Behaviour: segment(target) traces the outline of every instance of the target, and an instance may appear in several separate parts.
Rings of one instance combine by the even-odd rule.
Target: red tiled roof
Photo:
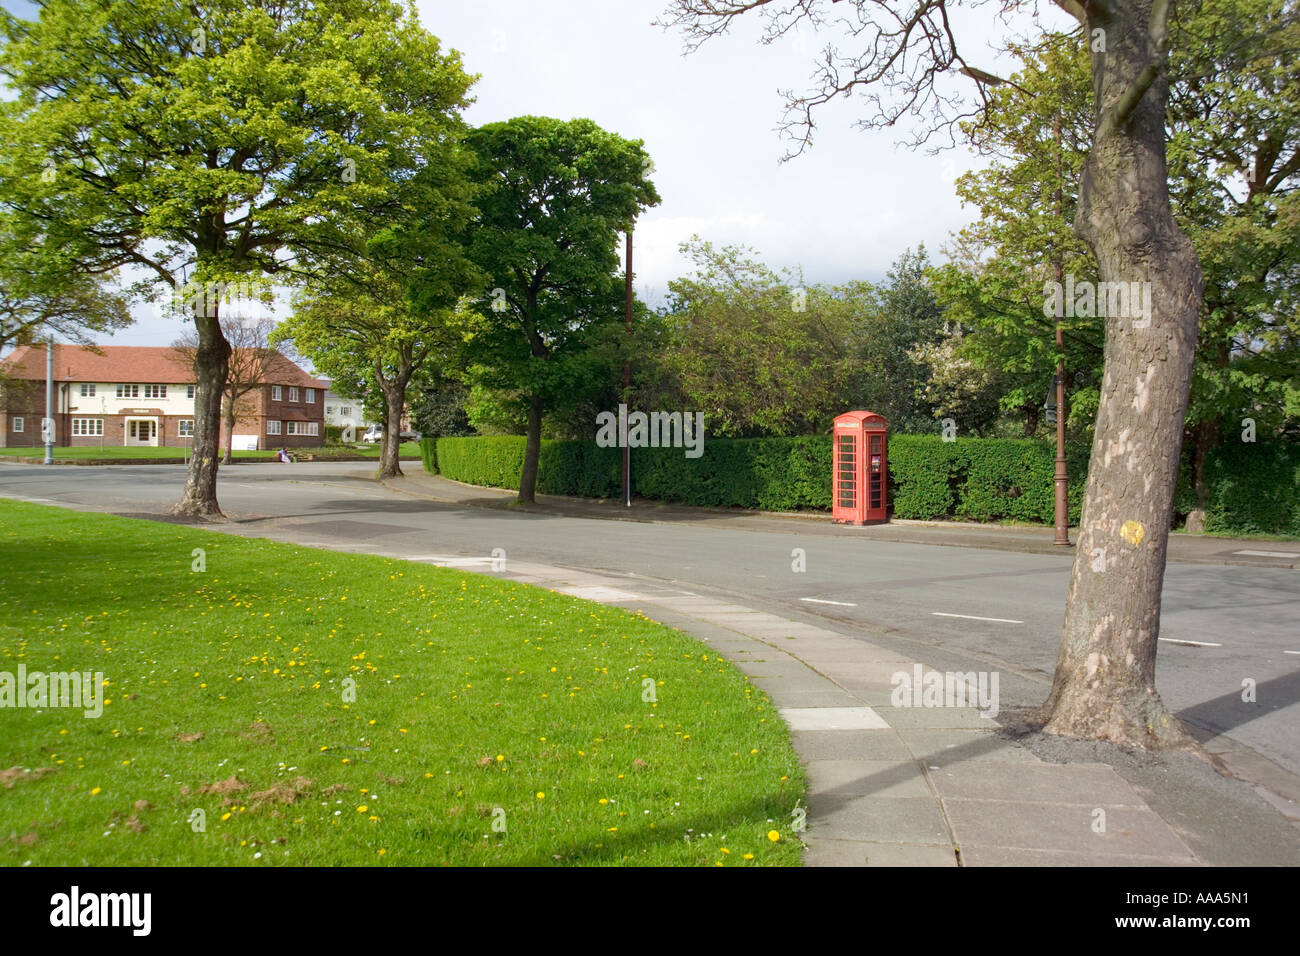
[[[110,383],[169,384],[192,384],[196,377],[187,362],[170,347],[98,346],[95,352],[84,346],[55,344],[54,349],[54,381]],[[19,346],[0,365],[0,374],[20,379],[45,380],[45,346]],[[325,389],[325,383],[314,378],[283,355],[276,352],[262,381],[266,384],[292,385]]]

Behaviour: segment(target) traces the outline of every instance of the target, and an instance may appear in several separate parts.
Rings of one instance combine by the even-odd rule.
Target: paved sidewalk
[[[769,531],[794,530],[801,535],[849,535],[897,542],[1042,553],[1059,553],[1070,550],[1053,544],[1053,528],[896,520],[883,525],[856,527],[833,524],[826,514],[779,513],[686,507],[636,499],[630,508],[617,501],[538,495],[536,505],[526,506],[535,511],[566,516],[667,523],[689,522],[698,525]],[[1217,564],[1300,569],[1300,542],[1217,537],[1176,533],[1169,537],[1168,561],[1180,563]],[[391,489],[439,501],[468,506],[498,508],[516,507],[514,491],[468,485],[411,468],[402,477],[384,482]],[[1071,542],[1077,540],[1077,529],[1070,529]]]

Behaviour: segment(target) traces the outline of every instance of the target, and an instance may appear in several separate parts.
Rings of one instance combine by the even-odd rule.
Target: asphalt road
[[[293,466],[241,465],[221,471],[219,499],[239,532],[408,557],[434,553],[484,557],[501,547],[510,559],[644,578],[727,595],[748,606],[831,625],[844,633],[861,633],[937,670],[1000,670],[1003,708],[1037,704],[1045,697],[1059,642],[1071,554],[1037,554],[868,540],[860,537],[801,533],[802,522],[790,520],[788,530],[732,530],[723,524],[653,523],[573,518],[439,504],[392,492],[370,481],[371,465],[308,463]],[[1300,570],[1170,563],[1165,582],[1157,683],[1163,698],[1184,719],[1232,738],[1300,775]],[[0,495],[123,513],[162,513],[175,501],[183,481],[183,466],[47,467],[0,464]],[[1254,681],[1257,703],[1242,702],[1243,681]],[[806,571],[792,570],[794,548],[803,548]]]

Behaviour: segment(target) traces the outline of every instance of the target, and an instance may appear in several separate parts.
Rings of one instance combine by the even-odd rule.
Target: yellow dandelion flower
[[[774,843],[780,841],[780,835],[779,831],[775,830],[770,830],[767,835],[769,840]]]

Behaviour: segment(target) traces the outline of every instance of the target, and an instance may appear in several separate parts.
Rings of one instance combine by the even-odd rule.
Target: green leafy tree
[[[1245,417],[1254,421],[1261,436],[1300,433],[1300,198],[1300,38],[1294,4],[1283,0],[1184,0],[1175,27],[1169,119],[1170,187],[1176,214],[1196,246],[1205,276],[1195,371],[1187,419],[1191,472],[1201,516],[1208,496],[1205,472],[1208,453],[1230,434],[1236,440]]]
[[[844,301],[819,288],[808,288],[795,273],[778,274],[751,256],[752,251],[736,246],[717,247],[697,236],[679,246],[694,265],[694,273],[668,282],[669,304],[665,319],[671,340],[657,352],[690,409],[704,412],[709,431],[721,436],[792,435],[827,429],[843,402],[856,364],[852,328],[855,317]]]
[[[468,361],[479,384],[505,391],[517,390],[527,405],[526,447],[518,499],[534,501],[544,411],[592,392],[609,373],[609,357],[602,345],[613,340],[602,331],[623,320],[623,278],[619,273],[618,234],[629,229],[640,211],[660,201],[648,176],[649,158],[638,141],[625,140],[584,119],[565,121],[527,115],[474,130],[466,141],[478,158],[477,180],[491,190],[476,202],[481,211],[471,231],[470,256],[488,278],[479,302],[483,320],[468,342]]]
[[[15,345],[27,345],[39,338],[54,336],[80,343],[90,342],[96,334],[111,333],[132,323],[127,295],[116,285],[114,278],[77,272],[61,257],[60,252],[42,241],[40,236],[16,233],[10,216],[0,212],[0,353]]]
[[[410,6],[386,0],[214,0],[195,6],[163,0],[39,0],[36,21],[4,13],[0,71],[17,97],[0,113],[0,198],[15,214],[43,225],[49,242],[91,273],[132,265],[157,278],[146,290],[159,296],[181,287],[197,332],[194,454],[176,513],[216,516],[219,418],[231,347],[220,329],[221,284],[309,276],[343,250],[355,249],[369,232],[360,226],[393,205],[394,189],[424,167],[438,165],[452,148],[471,82],[457,56],[420,27]]]

